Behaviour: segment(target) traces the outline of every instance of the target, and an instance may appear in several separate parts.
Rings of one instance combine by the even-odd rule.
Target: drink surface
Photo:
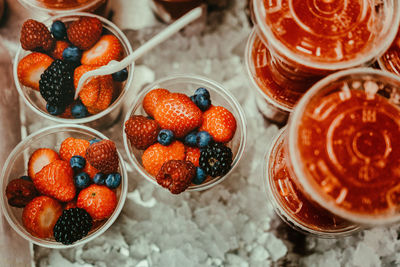
[[[379,31],[378,19],[375,15],[375,6],[372,6],[371,1],[359,0],[264,0],[264,5],[266,12],[266,23],[276,39],[293,52],[300,55],[306,59],[318,62],[336,62],[347,61],[360,56],[376,38]]]
[[[399,31],[395,40],[393,44],[392,45],[382,57],[381,59],[383,62],[387,70],[398,75],[400,75],[400,31]]]
[[[273,184],[279,194],[278,201],[289,211],[290,215],[303,225],[314,230],[327,231],[331,231],[343,229],[350,226],[351,224],[343,219],[334,215],[316,204],[308,200],[295,184],[288,170],[286,156],[287,158],[287,151],[284,146],[282,139],[277,145],[276,155],[272,155],[276,158],[272,166]]]
[[[37,2],[38,2],[45,6],[49,8],[71,8],[78,7],[82,5],[86,4],[92,0],[37,0]]]
[[[350,83],[343,83],[341,89],[323,97],[314,96],[308,104],[298,125],[297,145],[300,167],[305,172],[304,179],[309,180],[312,187],[328,201],[346,211],[357,214],[390,216],[397,213],[400,206],[400,111],[394,104],[398,104],[398,95],[395,88],[392,92],[384,91],[383,95],[392,97],[390,101],[376,92],[383,87],[372,81],[354,81]],[[364,90],[357,90],[353,88],[358,88]]]

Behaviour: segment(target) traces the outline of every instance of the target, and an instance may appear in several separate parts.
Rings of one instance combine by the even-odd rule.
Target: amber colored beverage
[[[156,14],[163,20],[168,23],[173,21],[179,18],[192,9],[199,6],[204,3],[204,0],[152,0],[153,6],[153,8]]]
[[[341,216],[355,221],[375,224],[400,219],[400,90],[400,79],[388,73],[371,69],[355,69],[334,74],[315,85],[303,98],[296,109],[290,123],[290,135],[288,139],[293,170],[300,184],[309,196]]]
[[[357,226],[331,213],[317,204],[311,201],[302,193],[294,182],[287,166],[287,150],[284,143],[286,132],[284,129],[280,134],[273,148],[272,153],[268,155],[266,160],[270,162],[267,179],[269,179],[270,192],[272,193],[275,201],[279,207],[278,214],[283,215],[283,219],[289,221],[289,223],[297,229],[307,233],[311,233],[326,237],[332,237],[339,234],[345,234],[356,230]]]
[[[48,0],[36,0],[40,3],[50,8],[59,8],[63,9],[64,8],[71,8],[78,7],[90,1],[90,0]]]
[[[382,68],[395,74],[400,75],[400,29],[395,40],[392,45],[388,50],[380,59],[379,63],[381,67]]]
[[[44,12],[50,15],[69,12],[89,12],[97,14],[103,16],[107,16],[108,11],[108,0],[18,0],[26,7],[33,12]]]

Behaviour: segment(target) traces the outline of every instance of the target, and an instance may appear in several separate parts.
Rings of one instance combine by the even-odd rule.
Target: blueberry
[[[158,142],[163,145],[166,146],[170,145],[174,139],[174,135],[172,131],[170,130],[164,129],[160,131],[157,138]]]
[[[89,186],[90,182],[90,177],[87,173],[83,172],[76,175],[75,175],[74,179],[74,183],[77,188],[82,189],[83,189]]]
[[[80,64],[80,62],[82,55],[82,51],[78,48],[74,46],[69,46],[63,51],[62,55],[64,60],[68,62],[73,63]]]
[[[20,179],[21,179],[32,182],[32,179],[28,176],[21,176]]]
[[[191,101],[195,103],[195,97],[197,96],[193,95],[191,97],[190,95],[190,99],[193,100]]]
[[[122,82],[126,80],[128,76],[128,71],[125,67],[125,69],[123,69],[119,71],[112,74],[112,76],[113,80],[118,82]]]
[[[203,169],[199,168],[201,167],[196,167],[196,174],[195,179],[194,177],[192,181],[193,183],[198,185],[202,183],[206,180],[207,176]]]
[[[118,173],[111,173],[113,174],[108,174],[105,181],[106,186],[111,189],[115,189],[116,188],[120,185],[121,181],[121,175]]]
[[[63,39],[67,36],[67,32],[66,27],[64,23],[58,20],[56,21],[54,21],[51,27],[51,32],[55,39],[61,40]]]
[[[192,132],[187,135],[186,136],[184,140],[184,143],[189,146],[193,146],[195,147],[197,145],[196,140],[197,132]]]
[[[79,102],[74,105],[73,105],[71,109],[71,113],[74,118],[83,118],[88,116],[89,114],[86,107],[80,102]]]
[[[198,147],[201,148],[208,146],[212,141],[212,137],[211,136],[208,132],[204,131],[200,131],[199,133],[198,131],[196,138],[196,142]]]
[[[47,103],[46,106],[47,111],[52,115],[57,116],[62,114],[65,110],[65,108],[60,106],[58,106],[51,104]]]
[[[101,140],[97,138],[92,138],[94,139],[89,140],[90,145],[92,145],[92,144],[100,142]]]
[[[209,97],[208,99],[205,95],[201,94],[202,95],[195,95],[195,99],[194,103],[200,108],[200,110],[204,112],[204,111],[208,110],[211,104],[211,101]]]
[[[93,182],[98,185],[104,185],[105,183],[106,176],[102,173],[101,174],[100,172],[96,174],[93,179]]]
[[[78,171],[83,169],[85,167],[86,161],[82,156],[76,155],[77,156],[73,156],[70,160],[70,165],[73,170],[74,168],[74,171]]]
[[[199,88],[195,91],[194,96],[200,95],[204,95],[207,99],[210,99],[210,94],[208,90],[204,88],[200,87],[202,88]]]

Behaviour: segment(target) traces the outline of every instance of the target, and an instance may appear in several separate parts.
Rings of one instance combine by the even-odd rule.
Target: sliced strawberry
[[[42,238],[49,238],[53,236],[53,229],[58,219],[61,215],[63,210],[62,205],[56,200],[46,196],[40,196],[33,199],[24,209],[22,215],[22,220],[23,224],[28,232],[37,237]]]
[[[42,168],[54,161],[60,159],[58,153],[51,149],[47,148],[40,148],[35,151],[31,156],[28,163],[28,173],[29,177],[33,178]]]
[[[21,84],[32,88],[39,91],[39,82],[41,74],[50,66],[53,61],[53,59],[47,55],[37,52],[35,52],[28,55],[21,59],[22,60],[18,63],[17,72],[18,78]]]
[[[122,46],[118,38],[113,35],[103,35],[97,43],[90,49],[84,52],[82,56],[81,63],[88,65],[104,65],[108,64],[112,60],[120,60],[122,56],[123,50]]]

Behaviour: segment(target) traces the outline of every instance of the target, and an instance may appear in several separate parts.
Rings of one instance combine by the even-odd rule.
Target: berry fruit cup
[[[246,50],[247,69],[253,85],[263,97],[258,100],[261,111],[265,111],[265,116],[273,120],[282,120],[293,108],[301,96],[318,80],[335,71],[371,64],[383,54],[394,40],[400,20],[399,2],[392,0],[380,1],[376,6],[373,2],[355,0],[345,1],[336,0],[330,1],[319,0],[311,1],[290,0],[272,1],[252,0],[252,11],[255,28],[249,39]],[[261,104],[274,106],[273,108],[262,107]],[[280,115],[277,119],[273,117],[280,110]],[[267,113],[272,108],[272,114]]]
[[[109,0],[61,0],[19,0],[20,3],[29,10],[36,14],[53,15],[64,13],[79,12],[86,12],[95,13],[102,16],[107,16]]]
[[[400,221],[400,201],[399,197],[400,187],[399,179],[400,175],[399,167],[400,149],[399,131],[400,117],[399,99],[400,91],[400,77],[384,71],[367,68],[357,68],[335,73],[319,81],[302,97],[291,115],[285,141],[287,150],[286,160],[290,175],[304,195],[325,209],[347,220],[364,225],[379,225],[392,223]]]
[[[18,144],[11,153],[6,161],[1,175],[2,181],[0,185],[2,195],[0,203],[4,214],[7,220],[13,229],[24,238],[29,241],[40,246],[52,248],[68,248],[83,244],[97,237],[106,231],[113,223],[117,218],[121,211],[126,198],[128,178],[127,173],[122,157],[118,152],[119,162],[119,171],[122,177],[120,186],[115,191],[117,199],[117,204],[111,216],[107,220],[99,221],[102,223],[93,222],[93,226],[88,235],[70,245],[66,245],[56,242],[54,238],[41,238],[34,236],[27,231],[22,222],[22,208],[16,208],[9,205],[5,191],[9,182],[22,176],[27,175],[27,170],[28,160],[31,154],[36,150],[40,148],[50,148],[58,151],[59,146],[65,139],[70,137],[90,140],[94,138],[103,139],[108,139],[101,133],[88,127],[80,125],[65,124],[48,127],[30,135]]]
[[[378,62],[381,69],[384,70],[391,72],[395,74],[400,75],[400,29],[397,34],[396,38],[391,46],[385,53],[382,57],[379,58]]]
[[[20,82],[18,74],[18,66],[22,59],[31,54],[33,52],[24,50],[20,44],[15,57],[13,70],[14,79],[17,89],[25,104],[36,113],[44,118],[60,123],[70,123],[83,124],[95,128],[102,128],[107,127],[113,124],[121,113],[122,104],[124,97],[131,85],[133,77],[134,63],[127,67],[128,74],[125,81],[121,82],[113,81],[114,91],[115,92],[111,104],[105,109],[95,114],[89,114],[88,116],[81,118],[66,118],[59,115],[51,115],[46,108],[46,102],[40,92],[24,85]],[[116,36],[122,47],[122,56],[124,57],[132,53],[132,48],[129,41],[123,32],[118,27],[108,20],[102,17],[88,13],[73,13],[71,14],[64,14],[55,16],[43,22],[43,23],[49,30],[54,21],[62,21],[68,27],[69,24],[83,17],[95,18],[99,19],[103,27],[103,34],[105,32],[110,35]]]
[[[285,126],[278,134],[274,140],[270,149],[266,154],[264,161],[263,178],[268,198],[271,202],[276,212],[282,220],[295,229],[301,232],[323,238],[332,238],[349,235],[359,230],[358,226],[331,213],[314,202],[305,197],[293,180],[288,169],[287,162],[287,155],[286,148],[284,143],[287,130]]]
[[[162,88],[167,90],[172,93],[179,93],[191,96],[199,88],[206,88],[209,92],[211,101],[213,106],[222,106],[232,114],[236,121],[236,131],[233,137],[228,143],[224,143],[232,152],[232,160],[231,167],[225,174],[214,178],[210,176],[206,180],[199,184],[190,184],[186,191],[199,191],[208,189],[224,180],[238,164],[244,152],[246,143],[246,121],[244,113],[240,105],[234,97],[225,89],[219,84],[207,78],[195,75],[177,75],[164,78],[154,82],[142,90],[131,109],[127,112],[124,122],[128,121],[133,115],[140,115],[147,116],[142,104],[145,97],[148,93],[154,89]],[[158,184],[154,176],[149,173],[143,166],[142,158],[143,150],[139,150],[132,146],[125,132],[123,135],[125,148],[131,163],[139,172],[139,173],[149,181],[157,185]],[[177,139],[186,144],[185,137]],[[189,148],[185,146],[185,154]],[[126,124],[124,129],[126,130]]]

